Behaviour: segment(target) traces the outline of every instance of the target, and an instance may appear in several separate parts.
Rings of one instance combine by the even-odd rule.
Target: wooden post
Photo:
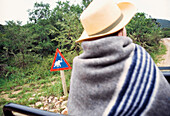
[[[60,70],[60,72],[62,83],[64,94],[66,97],[68,95],[66,83],[65,79],[64,70]]]

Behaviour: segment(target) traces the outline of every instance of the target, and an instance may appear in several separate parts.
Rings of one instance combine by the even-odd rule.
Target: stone
[[[53,99],[53,97],[51,95],[48,99],[48,102],[51,103]]]
[[[42,102],[36,102],[35,105],[37,106],[42,105]]]
[[[59,113],[59,110],[55,109],[54,110],[55,113]]]
[[[62,97],[60,97],[59,101],[63,101],[65,99]]]
[[[63,101],[61,105],[62,106],[67,106],[68,101]]]
[[[32,104],[28,106],[34,108],[35,107],[34,104]]]
[[[40,107],[40,110],[44,110],[44,108],[42,107]]]
[[[59,111],[56,109],[51,109],[48,111],[57,113]]]
[[[60,101],[63,101],[68,99],[68,96],[61,96],[60,99]]]
[[[5,94],[4,90],[3,92],[2,90],[1,94]]]
[[[56,103],[58,100],[57,96],[56,98],[55,96],[54,99],[53,98],[52,103]]]
[[[61,109],[63,110],[68,107],[64,106],[61,106]]]
[[[44,105],[45,107],[48,106],[48,103],[44,102]]]
[[[39,99],[44,101],[46,98],[43,96],[38,97],[41,98]]]
[[[58,101],[58,97],[54,97],[55,100]]]
[[[48,106],[43,108],[45,109],[44,110],[48,111],[46,110],[48,110]]]
[[[35,99],[31,97],[30,99],[29,97],[29,101],[32,100],[33,100]]]
[[[61,101],[58,101],[54,104],[57,105],[61,104]]]
[[[61,114],[66,115],[68,114],[68,111],[66,107],[61,113]]]

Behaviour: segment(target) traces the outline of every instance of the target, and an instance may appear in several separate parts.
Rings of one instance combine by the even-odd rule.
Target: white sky
[[[37,2],[49,3],[51,9],[55,7],[56,3],[55,2],[59,0],[0,0],[0,24],[6,24],[5,21],[9,21],[12,20],[16,21],[18,20],[24,22],[21,24],[27,24],[25,23],[29,20],[28,18],[28,14],[27,10],[29,9],[33,9],[34,3]],[[127,1],[132,2],[138,9],[139,12],[144,12],[150,15],[154,18],[157,18],[170,20],[170,0],[112,0],[116,2]],[[72,4],[73,3],[77,3],[81,1],[82,0],[70,0]]]

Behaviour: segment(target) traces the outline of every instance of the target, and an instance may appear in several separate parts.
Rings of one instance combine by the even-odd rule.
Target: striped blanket
[[[73,64],[73,69],[71,79],[70,91],[68,105],[68,111],[70,115],[81,116],[141,116],[139,115],[148,116],[170,116],[170,87],[168,83],[153,61],[149,54],[143,48],[138,45],[134,44],[130,38],[126,37],[107,37],[101,39],[82,43],[82,47],[84,51],[82,55],[75,57]]]

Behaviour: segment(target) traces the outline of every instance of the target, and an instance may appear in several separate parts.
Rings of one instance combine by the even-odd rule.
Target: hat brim
[[[88,40],[91,40],[104,36],[114,33],[118,31],[127,25],[136,13],[137,9],[136,8],[132,3],[126,2],[122,2],[117,4],[121,11],[123,15],[123,17],[119,24],[117,25],[112,29],[106,33],[101,34],[97,35],[90,36],[86,33],[85,29],[82,34],[78,40],[76,40],[76,42],[80,42]]]

